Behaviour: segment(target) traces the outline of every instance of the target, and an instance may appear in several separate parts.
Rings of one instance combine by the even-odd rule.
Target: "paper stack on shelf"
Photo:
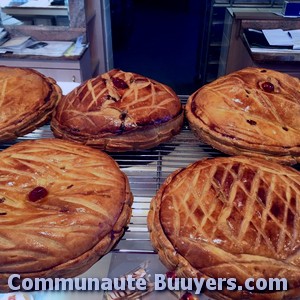
[[[20,36],[18,37],[14,37],[10,39],[6,42],[0,46],[0,53],[10,53],[18,55],[33,55],[53,57],[59,57],[64,56],[67,51],[75,42],[70,41],[37,41],[28,36]]]
[[[30,47],[28,47],[24,49],[18,53],[14,52],[15,54],[30,55],[35,55],[53,57],[60,57],[65,56],[65,54],[70,47],[74,44],[74,42],[68,41],[42,41],[38,43],[36,47],[34,45]]]
[[[300,31],[299,29],[297,30],[289,30],[289,33],[292,39],[294,44],[293,43],[293,48],[294,50],[298,49],[299,51],[300,47]]]
[[[30,36],[18,36],[9,39],[0,46],[0,53],[11,52],[19,51],[33,44],[34,42],[31,38]]]
[[[295,50],[300,49],[300,31],[299,29],[293,30],[271,29],[263,29],[262,31],[268,42],[270,46],[282,46],[291,47]]]

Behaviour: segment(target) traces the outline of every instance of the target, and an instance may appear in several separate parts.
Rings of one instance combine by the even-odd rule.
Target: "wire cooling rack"
[[[162,144],[152,149],[134,152],[114,153],[110,154],[117,162],[124,173],[128,176],[131,189],[134,199],[131,221],[123,237],[112,251],[115,252],[141,253],[155,253],[150,242],[149,233],[147,227],[147,216],[149,209],[151,200],[168,175],[177,169],[185,167],[194,162],[200,159],[211,157],[225,156],[224,154],[207,145],[200,142],[189,129],[186,123],[181,132],[170,141]],[[12,142],[0,145],[0,151],[15,143],[30,139],[54,138],[49,125],[45,125],[31,133]],[[299,165],[295,167],[299,170]]]

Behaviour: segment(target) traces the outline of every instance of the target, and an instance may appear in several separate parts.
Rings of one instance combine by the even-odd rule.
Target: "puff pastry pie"
[[[51,115],[53,109],[57,101],[61,98],[62,92],[60,88],[52,78],[49,78],[34,70],[29,68],[23,68],[0,66],[0,142],[3,141],[12,140],[20,136],[27,134],[48,121]]]
[[[293,299],[300,296],[300,261],[299,257],[300,237],[300,173],[291,168],[259,158],[234,157],[206,159],[194,163],[186,168],[176,171],[168,177],[152,201],[148,217],[148,225],[153,246],[158,252],[160,259],[170,271],[174,271],[178,277],[229,278],[236,278],[238,285],[242,286],[247,278],[286,278],[289,286],[288,291],[262,293],[257,290],[249,292],[245,291],[215,291],[210,295],[216,299]]]
[[[0,152],[0,291],[8,291],[7,280],[11,274],[21,274],[22,278],[72,277],[83,273],[102,256],[110,250],[122,235],[131,215],[132,196],[126,175],[119,168],[115,161],[106,154],[100,151],[77,143],[55,139],[43,139],[18,143]]]
[[[191,127],[199,138],[219,150],[231,155],[247,155],[266,158],[278,162],[288,164],[294,164],[300,161],[300,79],[276,71],[259,68],[246,68],[219,78],[213,82],[204,86],[191,95],[186,106],[186,114]]]
[[[160,143],[169,139],[180,131],[183,121],[183,110],[179,99],[172,89],[153,80],[137,74],[114,69],[109,72],[87,81],[72,91],[58,103],[51,124],[53,132],[56,137],[80,142],[103,150],[115,152],[152,148]]]

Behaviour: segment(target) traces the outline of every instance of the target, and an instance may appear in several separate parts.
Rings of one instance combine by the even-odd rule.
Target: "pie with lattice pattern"
[[[183,110],[179,99],[172,89],[165,85],[137,74],[114,69],[109,72],[87,81],[71,92],[59,102],[52,119],[51,125],[53,132],[56,137],[80,142],[106,151],[120,151],[137,150],[151,148],[169,139],[180,131],[183,121]]]
[[[246,155],[266,158],[280,163],[293,164],[300,162],[300,79],[272,70],[257,68],[246,68],[222,77],[204,86],[190,96],[186,106],[186,114],[191,127],[199,138],[219,150],[232,155]]]
[[[38,127],[46,123],[49,119],[56,103],[61,97],[62,91],[53,79],[45,76],[35,70],[28,68],[23,68],[0,66],[0,142],[14,139],[31,132]]]
[[[8,291],[8,277],[12,274],[21,274],[22,278],[56,278],[77,276],[92,266],[97,260],[111,249],[123,234],[131,215],[132,196],[126,175],[119,168],[115,161],[106,154],[98,150],[77,143],[55,139],[42,139],[18,143],[0,152],[0,291]]]
[[[148,225],[153,246],[158,252],[160,259],[170,271],[174,271],[178,277],[228,278],[236,278],[238,285],[242,286],[247,278],[287,278],[289,287],[288,291],[262,293],[257,290],[249,292],[245,291],[218,291],[211,292],[211,296],[216,299],[293,299],[300,296],[300,261],[299,257],[300,241],[300,173],[294,169],[260,158],[234,157],[207,159],[196,162],[185,168],[177,171],[169,176],[151,202],[151,207],[148,217]]]

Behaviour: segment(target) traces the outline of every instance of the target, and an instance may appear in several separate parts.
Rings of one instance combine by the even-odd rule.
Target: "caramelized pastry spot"
[[[0,199],[0,203],[2,203],[7,199],[5,197],[1,197]]]
[[[284,210],[284,206],[282,202],[277,198],[276,200],[276,197],[273,201],[271,209],[271,213],[277,218],[281,220],[283,218]]]
[[[252,120],[247,120],[247,124],[248,123],[251,125],[255,125],[258,123],[256,121]]]
[[[60,210],[60,212],[65,213],[69,212],[69,209],[66,207],[62,207]]]
[[[245,170],[241,179],[241,180],[243,183],[245,187],[248,191],[250,191],[252,184],[252,182],[254,178],[256,173],[250,169],[245,169]]]
[[[70,128],[72,132],[80,132],[80,129],[76,128]]]
[[[223,184],[222,183],[222,179],[224,174],[224,170],[222,169],[217,169],[217,170],[214,175],[214,179],[216,180],[219,185]]]
[[[259,198],[264,205],[265,207],[266,205],[266,193],[265,189],[260,187],[261,188],[259,188],[257,193]]]
[[[296,200],[293,196],[290,200],[290,206],[295,209],[296,207]]]
[[[259,72],[263,73],[266,73],[267,71],[264,69]]]
[[[237,174],[238,174],[240,166],[240,164],[236,163],[232,165],[232,169],[236,175]]]
[[[193,300],[198,299],[194,297],[192,293],[188,292],[186,292],[181,296],[180,300]]]
[[[75,185],[72,184],[68,186],[67,185],[67,189],[69,189],[73,187]]]
[[[48,191],[43,187],[39,186],[35,188],[34,188],[28,195],[29,200],[33,202],[35,202],[44,198],[48,195]]]
[[[288,128],[284,126],[285,127],[282,127],[283,130],[288,131]]]
[[[236,192],[235,199],[234,198],[234,203],[238,209],[240,209],[246,206],[247,196],[244,191],[240,188],[238,188]]]
[[[233,176],[229,173],[228,174],[225,181],[224,182],[223,189],[226,196],[228,196],[230,193],[231,187],[234,181],[234,180]]]
[[[122,122],[120,126],[120,130],[121,132],[125,131],[126,127],[124,122]]]
[[[114,86],[119,89],[125,89],[129,88],[129,87],[125,81],[119,78],[112,77],[111,79]]]
[[[122,113],[121,111],[120,117],[119,115],[120,120],[125,120],[125,119],[127,116],[127,111],[123,111]]]
[[[175,272],[173,271],[167,271],[166,273],[166,277],[169,278],[175,279],[177,277]]]
[[[203,209],[197,208],[194,212],[194,214],[197,220],[198,219],[199,220],[203,218],[204,214],[202,210]]]
[[[266,82],[262,83],[262,89],[266,92],[270,93],[274,92],[274,85],[270,82]]]
[[[293,212],[289,209],[288,211],[287,218],[287,222],[288,226],[292,227],[293,229],[294,227],[294,220],[295,216]]]

